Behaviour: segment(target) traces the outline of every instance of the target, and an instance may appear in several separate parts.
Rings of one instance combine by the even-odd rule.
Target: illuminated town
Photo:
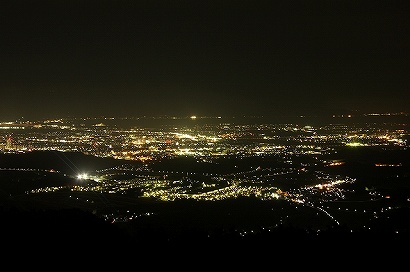
[[[339,148],[352,148],[373,147],[388,150],[408,150],[408,125],[404,123],[352,123],[340,122],[352,116],[334,118],[334,122],[321,125],[300,125],[296,123],[283,123],[275,124],[253,121],[248,123],[220,117],[201,117],[192,116],[184,118],[168,117],[160,118],[160,125],[136,125],[142,120],[136,119],[95,118],[8,122],[0,124],[1,154],[20,154],[38,151],[76,152],[103,158],[113,158],[124,163],[116,167],[69,173],[78,181],[76,186],[41,187],[25,192],[29,195],[53,193],[61,191],[102,193],[116,195],[124,195],[133,190],[139,190],[138,198],[156,199],[160,201],[173,201],[181,199],[189,199],[201,201],[215,201],[245,197],[253,197],[266,201],[284,200],[295,205],[310,207],[318,211],[334,223],[340,224],[333,214],[336,210],[364,214],[368,217],[376,217],[392,207],[375,206],[360,208],[340,205],[341,201],[348,200],[355,190],[351,185],[356,182],[356,177],[339,173],[333,170],[346,164],[343,159],[336,159]],[[175,169],[171,167],[157,167],[163,162],[179,158],[186,158],[202,167]],[[101,215],[115,221],[127,221],[140,216],[138,212],[133,213],[129,210]],[[369,202],[390,197],[374,189],[368,189],[367,194],[360,200]],[[400,168],[404,162],[390,162],[378,161],[374,167]],[[37,171],[57,171],[54,169],[4,169],[0,170]],[[227,160],[233,163],[218,168]],[[159,120],[144,118],[153,123]]]

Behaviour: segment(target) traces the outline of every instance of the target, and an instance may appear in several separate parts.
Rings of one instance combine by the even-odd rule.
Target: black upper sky
[[[45,118],[66,117],[181,115],[288,115],[334,113],[350,111],[369,112],[410,111],[410,1],[315,0],[295,1],[290,0],[270,1],[196,1],[160,0],[132,1],[114,0],[110,1],[64,0],[37,1],[3,0],[0,4],[0,93],[1,97],[0,122],[22,117],[29,120]]]

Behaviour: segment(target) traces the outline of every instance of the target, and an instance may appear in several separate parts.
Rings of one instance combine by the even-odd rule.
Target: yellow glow
[[[358,146],[366,146],[364,144],[357,142],[353,142],[349,143],[346,143],[347,146],[357,147]]]

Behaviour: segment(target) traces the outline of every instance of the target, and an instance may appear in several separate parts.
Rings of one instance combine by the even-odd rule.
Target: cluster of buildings
[[[70,119],[48,120],[36,122],[16,122],[0,123],[0,153],[19,153],[40,150],[80,152],[89,155],[141,162],[138,167],[125,164],[121,166],[107,169],[100,169],[91,173],[78,173],[78,179],[92,181],[69,188],[74,192],[94,192],[112,194],[125,194],[130,191],[138,191],[138,197],[152,198],[164,201],[173,201],[179,199],[189,199],[213,201],[242,197],[254,197],[264,200],[285,199],[297,204],[313,207],[330,216],[326,211],[327,203],[344,199],[350,193],[345,185],[354,183],[356,178],[325,171],[326,167],[341,167],[345,161],[327,159],[340,148],[380,147],[384,149],[408,149],[406,124],[396,123],[328,123],[321,125],[311,125],[291,123],[229,122],[221,118],[203,122],[197,118],[188,118],[177,123],[172,118],[163,120],[162,125],[141,125],[130,122],[126,125],[121,124],[121,120],[103,118],[97,119],[88,119]],[[251,158],[255,160],[222,172],[213,171],[210,167],[199,170],[182,171],[166,167],[153,169],[151,164],[180,157],[191,158],[195,162],[216,166],[226,158],[235,162]],[[51,188],[37,188],[29,193],[48,193],[68,189],[59,187]],[[369,200],[384,197],[373,189],[369,194]],[[257,164],[273,158],[277,162],[270,165]],[[390,166],[390,164],[379,163],[374,166]],[[122,214],[115,214],[116,220],[120,220]],[[128,210],[127,219],[139,214],[130,215]],[[393,164],[396,168],[402,164]]]
[[[103,119],[65,119],[18,123],[12,122],[0,123],[0,152],[25,152],[35,150],[75,151],[100,157],[111,157],[119,159],[136,160],[144,161],[167,157],[182,156],[192,156],[205,159],[217,156],[246,156],[270,154],[319,154],[329,151],[338,146],[387,146],[406,147],[408,134],[406,124],[337,124],[325,124],[320,126],[280,123],[282,124],[250,123],[231,123],[219,118],[219,122],[198,124],[190,118],[186,125],[173,125],[172,120],[167,124],[155,127],[134,125],[121,126],[115,123],[115,119]]]

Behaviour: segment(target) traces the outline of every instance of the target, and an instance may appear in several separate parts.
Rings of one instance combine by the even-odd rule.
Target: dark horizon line
[[[88,120],[97,119],[126,120],[130,120],[134,119],[138,120],[149,119],[217,119],[227,118],[229,119],[242,118],[253,118],[257,119],[270,118],[307,118],[316,117],[321,118],[326,117],[343,118],[348,117],[346,118],[369,116],[408,116],[410,115],[407,111],[402,111],[388,112],[385,111],[381,112],[369,112],[361,113],[355,112],[345,113],[341,113],[301,114],[292,114],[284,115],[286,114],[266,115],[252,115],[248,114],[238,115],[194,115],[196,114],[188,115],[169,115],[165,114],[159,115],[147,115],[125,116],[110,116],[106,115],[94,116],[72,116],[68,115],[64,117],[48,117],[40,118],[34,121],[42,121],[57,119]],[[23,116],[12,121],[0,121],[0,122],[4,123],[9,122],[29,122],[33,121],[27,118]]]

